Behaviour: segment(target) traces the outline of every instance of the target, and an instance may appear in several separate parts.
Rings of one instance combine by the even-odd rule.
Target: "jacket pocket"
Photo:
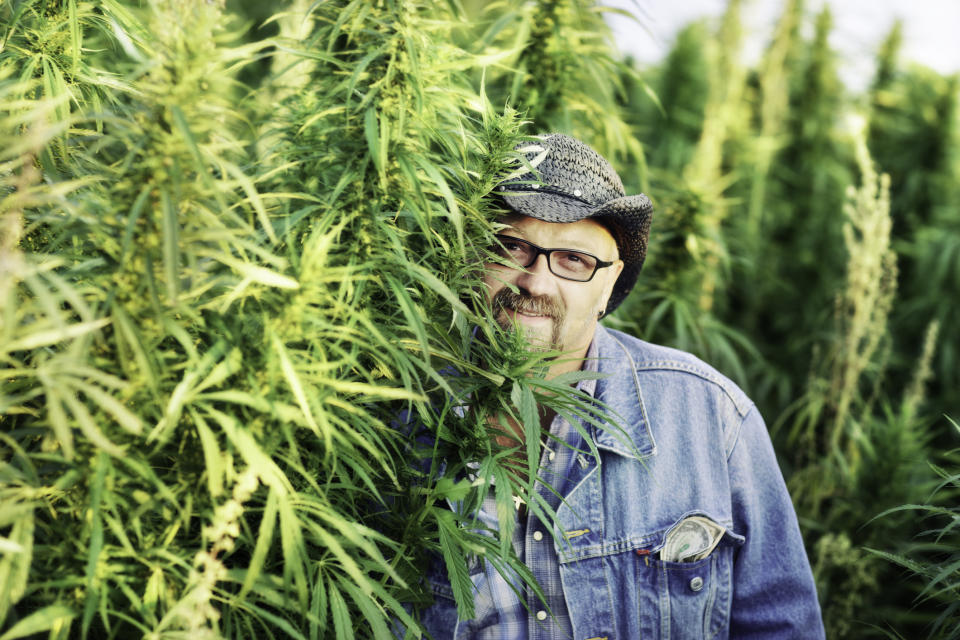
[[[744,541],[743,537],[727,531],[713,550],[704,558],[691,562],[672,562],[659,559],[659,548],[637,550],[637,571],[639,615],[644,627],[660,640],[696,640],[728,637],[732,595],[733,565],[735,551]]]

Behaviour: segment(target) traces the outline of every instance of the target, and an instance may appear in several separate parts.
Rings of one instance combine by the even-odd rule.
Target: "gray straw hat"
[[[591,217],[605,226],[615,238],[624,268],[615,284],[604,315],[611,313],[626,297],[634,286],[645,257],[653,208],[649,198],[643,194],[626,196],[621,180],[609,162],[589,146],[567,135],[554,133],[520,144],[516,149],[526,157],[529,167],[525,165],[498,186],[497,191],[509,208],[521,214],[549,222],[568,223]]]

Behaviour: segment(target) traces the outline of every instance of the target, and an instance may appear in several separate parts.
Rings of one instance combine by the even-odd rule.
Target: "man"
[[[632,289],[645,256],[652,206],[645,195],[625,196],[622,183],[610,164],[585,144],[562,134],[551,134],[521,148],[535,171],[503,183],[497,191],[510,211],[495,248],[500,259],[487,265],[484,280],[487,298],[501,327],[523,331],[532,344],[565,352],[549,367],[548,378],[580,369],[599,373],[578,386],[611,411],[610,422],[626,429],[628,439],[615,431],[584,424],[593,447],[562,416],[546,415],[542,426],[552,434],[543,450],[541,473],[557,492],[538,484],[537,490],[556,512],[554,526],[520,510],[513,545],[544,590],[545,601],[515,590],[488,562],[472,569],[477,616],[461,622],[442,571],[431,577],[436,600],[422,618],[434,639],[631,640],[642,638],[822,638],[824,634],[814,585],[795,516],[763,422],[752,402],[733,383],[690,354],[646,343],[598,324],[599,319],[613,311]],[[478,516],[493,529],[498,523],[492,497]]]

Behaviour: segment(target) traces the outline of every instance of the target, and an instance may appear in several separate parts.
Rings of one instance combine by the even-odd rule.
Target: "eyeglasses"
[[[530,268],[541,254],[546,256],[550,272],[563,279],[581,282],[591,281],[598,269],[611,266],[614,262],[601,260],[596,256],[582,251],[560,248],[545,249],[524,240],[510,236],[498,234],[494,237],[500,242],[492,247],[491,251],[504,260],[506,265],[517,268]]]

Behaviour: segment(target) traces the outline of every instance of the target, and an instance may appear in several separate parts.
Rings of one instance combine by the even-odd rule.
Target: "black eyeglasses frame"
[[[595,255],[588,252],[577,249],[563,248],[543,248],[524,239],[504,234],[495,234],[495,238],[502,244],[504,241],[517,242],[531,247],[534,251],[532,258],[526,265],[520,265],[522,269],[527,269],[534,264],[541,254],[546,256],[548,269],[550,273],[559,278],[575,282],[587,282],[591,281],[599,269],[608,267],[616,263],[613,261],[604,261]],[[593,271],[587,279],[582,280],[558,274],[553,269],[551,262],[551,254],[555,252],[567,252],[585,255],[597,261]]]

